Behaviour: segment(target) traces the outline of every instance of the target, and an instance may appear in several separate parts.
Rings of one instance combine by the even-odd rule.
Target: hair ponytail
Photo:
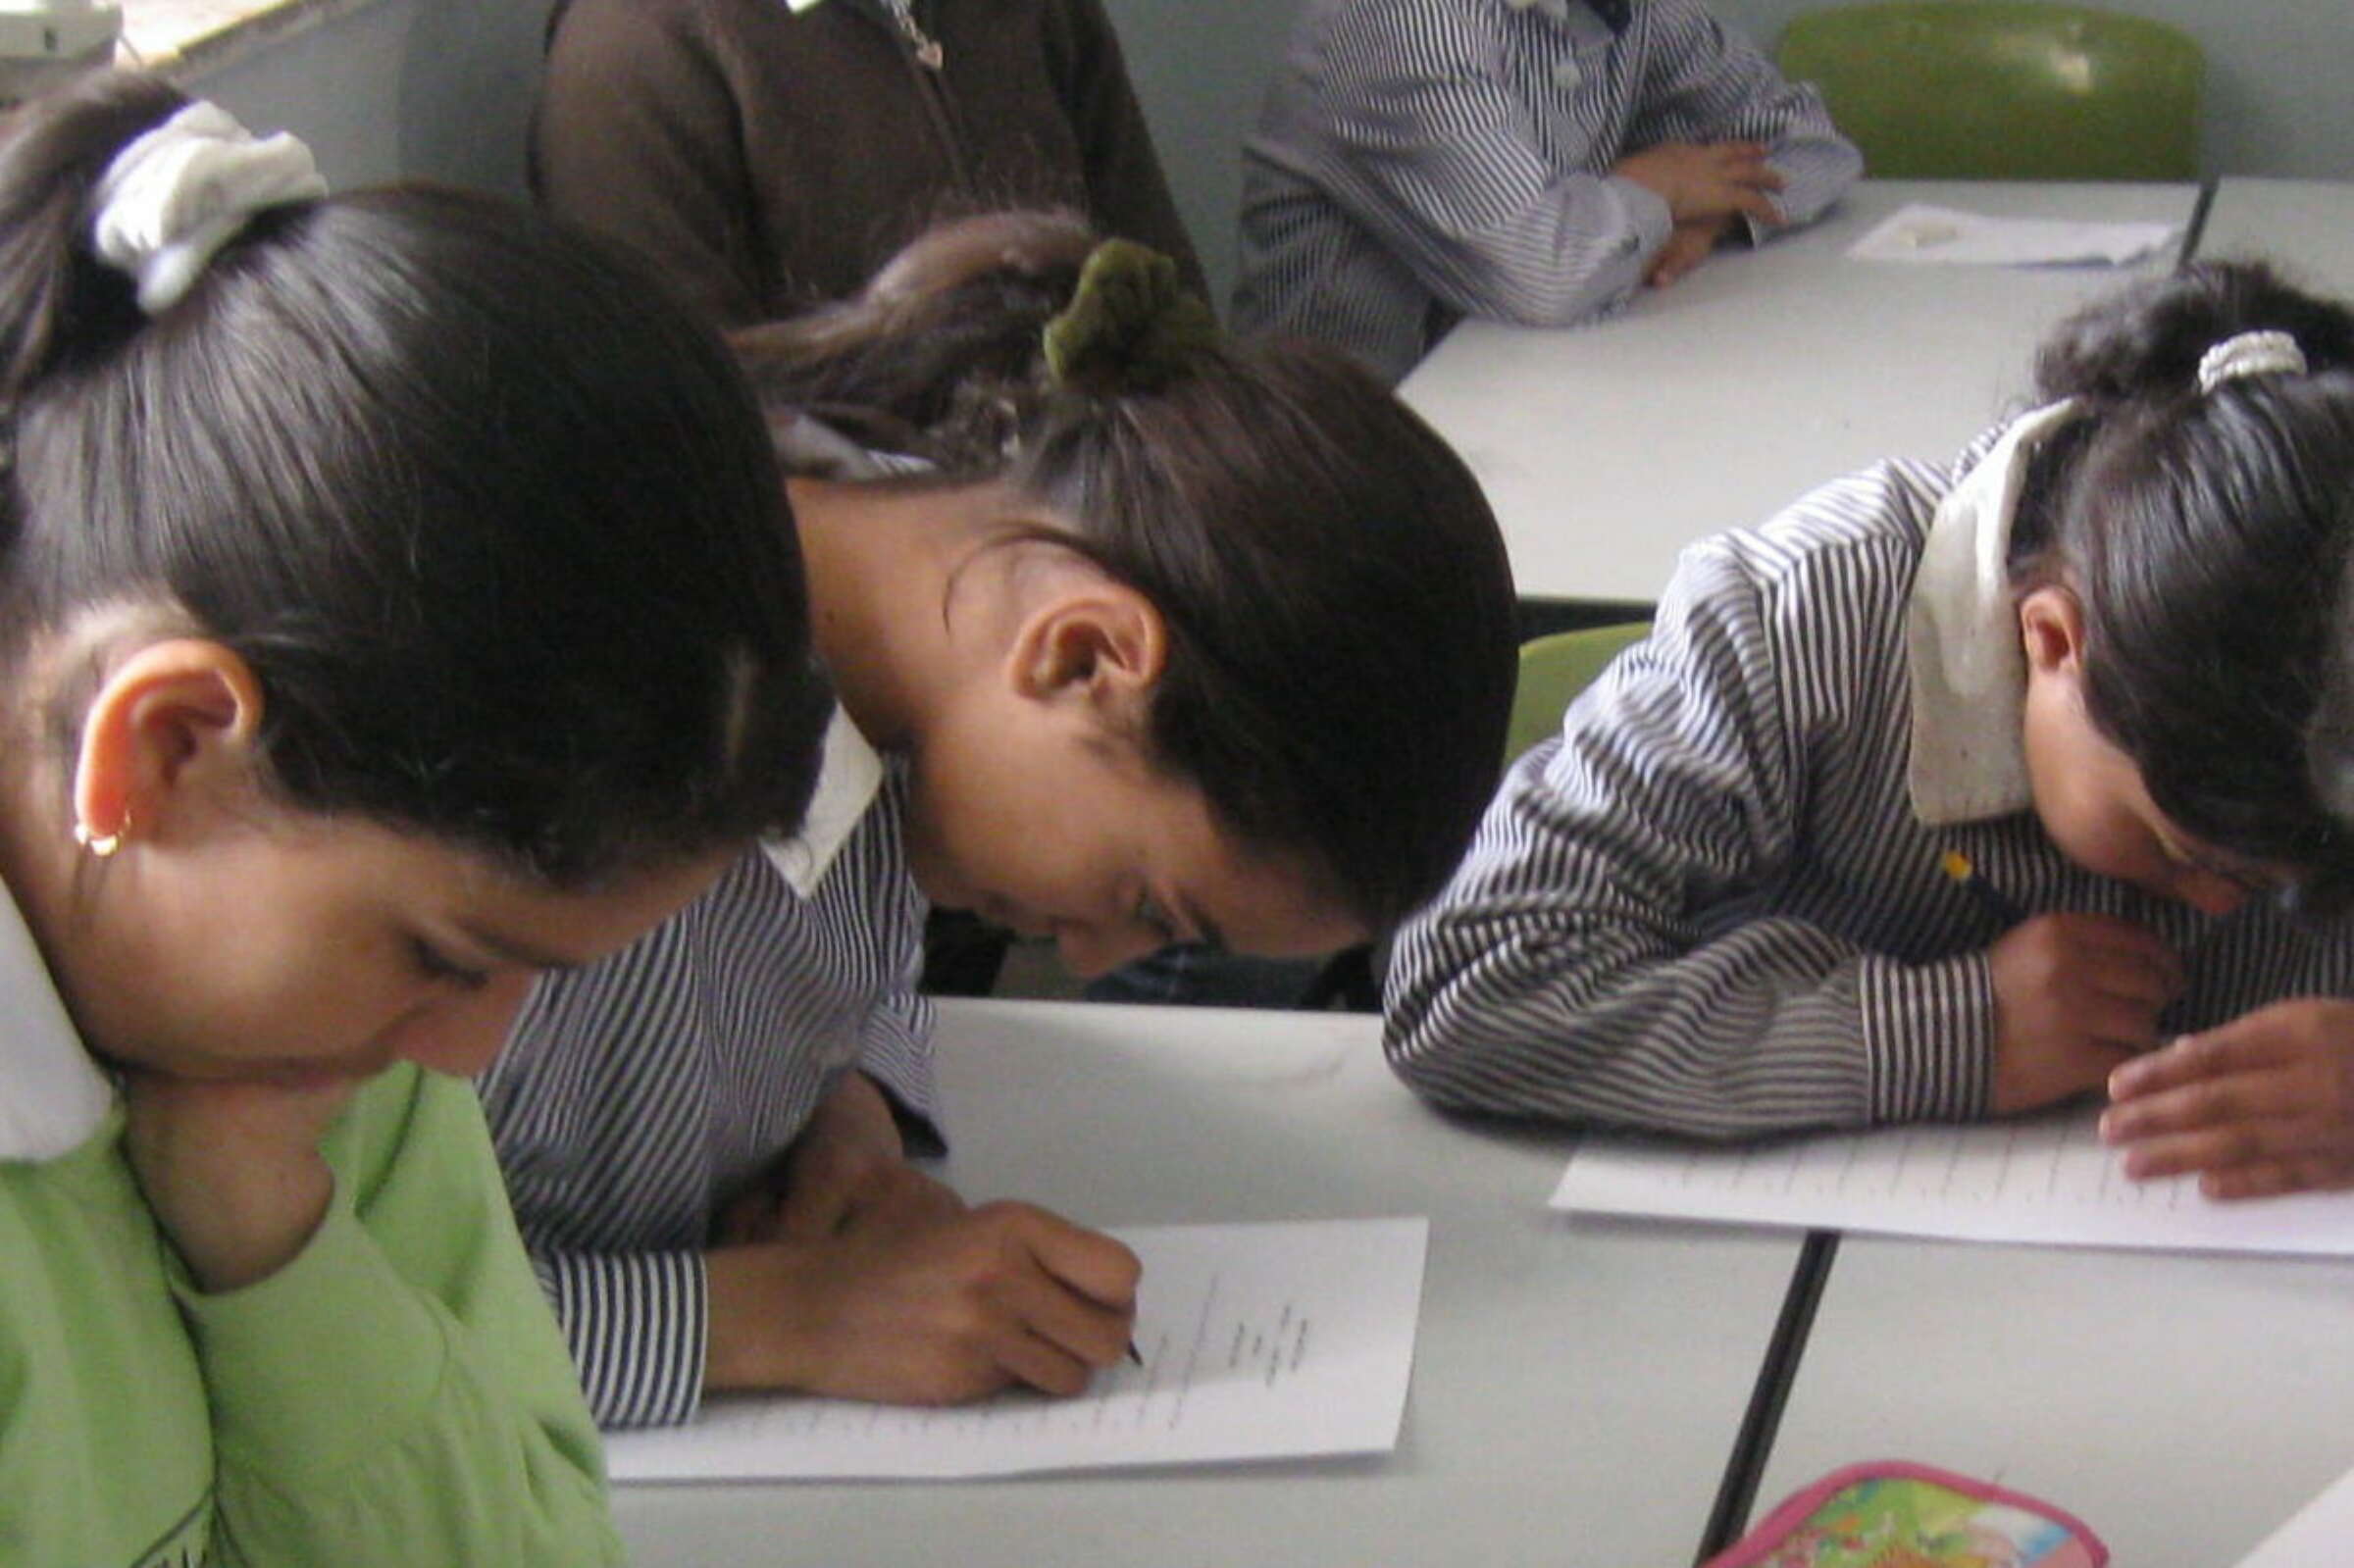
[[[160,79],[130,75],[103,75],[82,80],[36,107],[19,111],[15,131],[0,142],[0,409],[14,410],[27,389],[60,366],[103,355],[132,335],[143,323],[131,278],[98,259],[90,244],[90,210],[94,193],[121,149],[186,105],[186,97]]]

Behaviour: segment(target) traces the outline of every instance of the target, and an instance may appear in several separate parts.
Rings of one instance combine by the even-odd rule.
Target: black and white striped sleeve
[[[1588,318],[1625,299],[1641,286],[1646,263],[1672,231],[1668,207],[1658,195],[1632,181],[1583,168],[1563,169],[1546,155],[1533,109],[1506,68],[1507,54],[1530,47],[1512,35],[1543,25],[1542,20],[1497,7],[1426,4],[1426,0],[1376,0],[1338,9],[1324,40],[1317,111],[1324,117],[1317,174],[1330,197],[1405,265],[1438,301],[1458,314],[1535,326],[1558,326]],[[1597,134],[1616,106],[1592,97],[1575,105]],[[1549,45],[1568,57],[1564,37]]]
[[[1808,560],[1804,591],[1768,582],[1770,547],[1753,536],[1737,550],[1720,541],[1689,551],[1649,641],[1631,650],[1572,708],[1563,738],[1542,744],[1511,770],[1452,885],[1399,935],[1388,983],[1385,1045],[1399,1074],[1422,1095],[1450,1107],[1724,1138],[1816,1127],[1976,1115],[1992,1051],[1992,991],[1980,952],[1906,964],[1838,933],[1870,923],[1802,918],[1780,892],[1808,873],[1826,788],[1822,744],[1848,746],[1846,788],[1863,789],[1845,827],[1864,860],[1885,827],[1890,860],[1918,861],[1902,807],[1902,709],[1861,716],[1862,734],[1824,741],[1849,716],[1859,672],[1897,645],[1904,570],[1866,551]],[[1870,506],[1870,488],[1817,493],[1817,507]]]
[[[590,1413],[601,1429],[678,1425],[693,1417],[701,1399],[707,1343],[708,1294],[705,1262],[699,1250],[643,1251],[604,1253],[556,1249],[533,1253],[533,1265],[567,1340]]]
[[[1642,11],[1660,35],[1649,57],[1650,75],[1630,129],[1629,144],[1637,147],[1668,142],[1757,141],[1770,148],[1768,162],[1787,183],[1773,197],[1789,227],[1812,223],[1843,195],[1863,172],[1862,154],[1836,128],[1817,90],[1807,84],[1790,82],[1751,44],[1731,33],[1704,7],[1693,0],[1652,0]],[[1752,224],[1753,239],[1770,231]]]

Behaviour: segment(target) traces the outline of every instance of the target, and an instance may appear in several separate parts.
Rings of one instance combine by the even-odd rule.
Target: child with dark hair
[[[742,864],[712,896],[616,959],[545,982],[485,1087],[498,1150],[602,1420],[684,1420],[706,1388],[764,1387],[937,1403],[1017,1383],[1067,1393],[1125,1351],[1137,1265],[1115,1241],[1018,1204],[972,1211],[905,1161],[906,1138],[930,1132],[929,1011],[910,988],[925,898],[1056,940],[1069,967],[1089,975],[1182,938],[1271,956],[1324,953],[1384,932],[1442,885],[1494,788],[1514,672],[1511,585],[1494,522],[1467,471],[1423,424],[1345,358],[1305,344],[1225,342],[1171,262],[1059,217],[1016,213],[952,225],[915,243],[849,303],[739,338],[785,453],[824,653],[843,699],[812,832],[774,862]]]
[[[641,277],[506,205],[447,191],[388,190],[329,198],[300,142],[250,136],[221,110],[143,77],[104,76],[15,112],[0,142],[0,391],[9,454],[0,500],[0,678],[11,725],[0,758],[0,989],[9,999],[0,1052],[0,1552],[14,1568],[138,1562],[576,1564],[616,1561],[594,1431],[506,1207],[478,1104],[464,1080],[493,1052],[537,969],[593,961],[677,909],[760,832],[798,824],[829,698],[811,656],[800,576],[759,413],[721,347]]]
[[[1401,934],[1389,981],[1387,1046],[1405,1080],[1438,1104],[1711,1137],[2017,1113],[2107,1087],[2106,1132],[2136,1178],[2198,1171],[2210,1194],[2239,1196],[2354,1181],[2354,930],[2335,917],[2354,870],[2348,554],[2354,539],[2354,314],[2288,288],[2259,266],[2205,265],[2097,304],[2055,333],[2038,364],[2044,405],[1980,442],[1955,467],[1890,462],[1823,487],[1764,527],[1687,551],[1649,639],[1628,652],[1569,710],[1562,732],[1513,768],[1454,885]]]

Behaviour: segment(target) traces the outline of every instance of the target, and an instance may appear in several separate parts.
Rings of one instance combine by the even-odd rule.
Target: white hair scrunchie
[[[2268,374],[2302,374],[2308,369],[2308,362],[2293,336],[2284,330],[2271,329],[2244,331],[2211,345],[2202,356],[2196,372],[2200,393],[2210,394],[2222,383],[2244,377]]]
[[[95,193],[91,234],[98,257],[136,280],[138,307],[152,318],[180,299],[214,254],[259,210],[326,195],[327,186],[307,146],[287,132],[258,139],[217,104],[192,102],[123,148],[108,167]]]

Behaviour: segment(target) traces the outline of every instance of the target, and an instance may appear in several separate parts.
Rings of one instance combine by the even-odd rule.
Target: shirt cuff
[[[575,1362],[588,1408],[600,1428],[678,1425],[691,1419],[699,1407],[708,1348],[708,1287],[703,1256],[696,1250],[635,1253],[560,1253],[536,1260]]]
[[[1674,228],[1671,209],[1666,201],[1647,186],[1621,176],[1607,177],[1606,185],[1616,197],[1629,228],[1619,243],[1631,257],[1649,258],[1663,246]]]
[[[1970,952],[1924,965],[1908,965],[1877,957],[1866,959],[1862,967],[1861,998],[1868,1077],[1868,1111],[1874,1124],[1978,1119],[1986,1113],[1993,1053],[1994,1002],[1990,970],[1983,952]]]

